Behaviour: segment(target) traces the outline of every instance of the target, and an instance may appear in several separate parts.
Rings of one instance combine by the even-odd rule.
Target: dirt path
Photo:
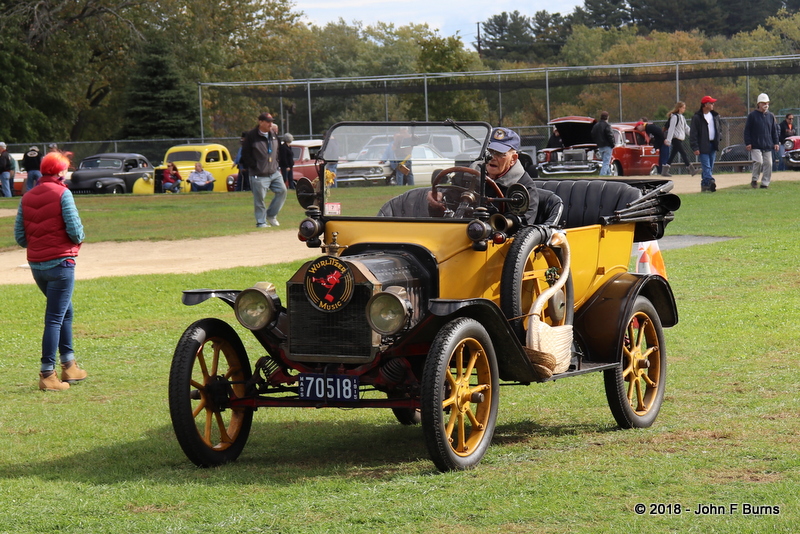
[[[175,241],[140,241],[119,243],[113,242],[87,243],[81,247],[75,279],[83,280],[107,276],[121,276],[143,274],[195,273],[214,269],[273,264],[314,257],[321,255],[320,249],[309,249],[297,239],[297,228],[283,230],[267,229],[242,235]],[[12,251],[0,253],[0,284],[27,284],[33,281],[26,259],[26,250],[20,249]]]
[[[120,276],[140,274],[162,274],[196,272],[225,268],[265,265],[315,257],[321,254],[320,249],[310,249],[297,240],[297,228],[279,230],[272,228],[242,235],[177,241],[163,241],[159,242],[141,241],[120,243],[112,242],[89,243],[82,246],[75,278],[82,280],[108,276]],[[27,263],[24,249],[0,253],[0,284],[25,284],[33,282]],[[675,176],[673,192],[679,194],[699,192],[699,177]],[[716,177],[718,188],[749,184],[750,175],[746,173],[721,175]],[[774,172],[773,181],[800,181],[800,172]],[[0,216],[15,216],[16,210],[0,210]]]

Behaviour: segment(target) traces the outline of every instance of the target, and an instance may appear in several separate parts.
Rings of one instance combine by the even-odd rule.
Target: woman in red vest
[[[20,203],[15,223],[15,237],[18,244],[27,248],[27,258],[35,281],[47,299],[39,384],[40,390],[57,391],[68,389],[70,384],[86,379],[87,373],[76,364],[72,344],[72,327],[73,315],[72,296],[74,285],[75,260],[85,236],[82,224],[71,193],[63,182],[70,163],[69,159],[61,152],[51,152],[42,159],[40,170],[42,175],[37,186],[24,195]],[[55,368],[57,350],[59,354],[62,371],[60,380]]]

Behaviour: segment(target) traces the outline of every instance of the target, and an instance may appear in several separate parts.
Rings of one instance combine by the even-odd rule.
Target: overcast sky
[[[414,23],[426,23],[431,27],[439,30],[441,36],[460,35],[464,44],[468,45],[476,40],[477,23],[486,21],[491,16],[516,10],[527,16],[532,16],[538,11],[543,10],[564,15],[571,13],[577,5],[583,5],[583,0],[534,0],[527,2],[504,0],[481,1],[473,0],[293,0],[297,10],[305,13],[304,21],[320,25],[336,21],[341,17],[349,24],[355,21],[360,21],[366,26],[379,22],[394,23],[396,27]]]

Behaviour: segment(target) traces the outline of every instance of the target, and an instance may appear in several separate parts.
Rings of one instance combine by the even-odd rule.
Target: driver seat
[[[378,212],[377,216],[382,217],[421,218],[425,218],[429,217],[427,195],[432,188],[428,187],[409,190],[385,203]]]

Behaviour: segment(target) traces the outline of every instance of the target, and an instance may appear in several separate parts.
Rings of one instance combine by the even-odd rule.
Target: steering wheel
[[[481,174],[478,170],[466,167],[453,167],[442,170],[433,180],[431,190],[434,199],[438,199],[438,193],[441,192],[442,196],[441,201],[444,205],[445,209],[444,217],[462,218],[469,215],[479,205],[480,197],[477,187],[480,181],[474,181],[471,187],[465,187],[452,184],[440,184],[449,173],[460,172],[469,174],[479,178]],[[498,198],[504,198],[503,194],[496,182],[487,176],[485,181],[493,190]]]

